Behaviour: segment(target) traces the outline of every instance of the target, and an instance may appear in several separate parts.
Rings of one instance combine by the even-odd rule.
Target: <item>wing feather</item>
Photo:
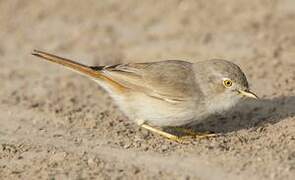
[[[168,60],[170,61],[165,61],[149,63],[139,63],[121,64],[110,66],[106,66],[101,70],[105,76],[119,83],[125,87],[127,87],[134,91],[139,91],[156,98],[162,99],[169,102],[175,102],[184,101],[191,98],[196,89],[194,78],[194,74],[192,70],[192,64],[188,62],[182,61]]]

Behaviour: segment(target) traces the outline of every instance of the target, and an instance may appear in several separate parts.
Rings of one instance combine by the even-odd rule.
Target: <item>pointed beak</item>
[[[259,99],[259,97],[255,94],[252,92],[248,90],[238,90],[239,94],[246,97],[257,99]]]

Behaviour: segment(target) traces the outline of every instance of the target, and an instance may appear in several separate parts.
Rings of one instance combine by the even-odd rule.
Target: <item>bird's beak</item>
[[[239,94],[246,97],[257,99],[259,99],[257,95],[252,92],[248,90],[238,90]]]

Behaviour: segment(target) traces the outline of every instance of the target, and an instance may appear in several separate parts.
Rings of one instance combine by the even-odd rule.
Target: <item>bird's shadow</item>
[[[203,123],[196,125],[190,128],[196,131],[210,131],[216,133],[227,133],[243,129],[257,128],[262,127],[267,124],[274,124],[286,118],[295,116],[295,96],[284,96],[271,99],[247,100],[234,107],[234,108],[226,112],[221,115],[213,115],[207,118]]]

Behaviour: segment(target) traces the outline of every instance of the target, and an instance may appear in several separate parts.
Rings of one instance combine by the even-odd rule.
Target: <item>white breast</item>
[[[227,93],[229,94],[225,94],[214,97],[207,101],[207,105],[208,113],[212,114],[215,113],[221,113],[231,108],[238,103],[241,98],[242,97],[236,96],[238,95],[234,95],[231,93]]]

